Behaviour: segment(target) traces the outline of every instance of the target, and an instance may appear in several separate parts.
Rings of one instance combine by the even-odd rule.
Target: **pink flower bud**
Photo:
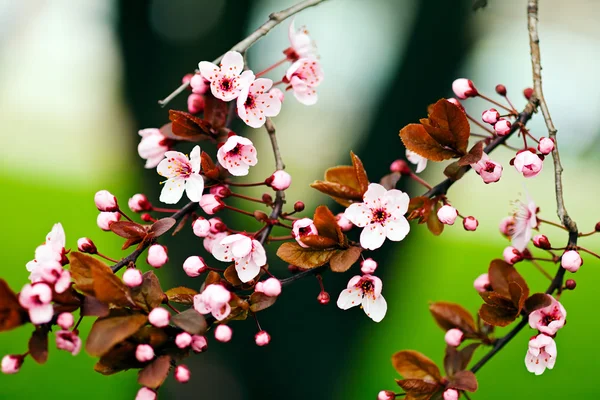
[[[495,109],[493,108],[489,108],[491,109],[485,110],[482,114],[482,120],[487,123],[493,125],[499,120],[500,116],[499,112]]]
[[[106,190],[101,190],[96,193],[94,199],[96,206],[99,211],[106,212],[114,212],[119,210],[116,197],[112,194]]]
[[[463,226],[465,230],[470,231],[474,231],[477,229],[478,225],[478,220],[472,216],[469,216],[463,219]]]
[[[276,190],[286,190],[290,186],[292,179],[290,175],[286,172],[282,170],[276,170],[270,177],[266,179],[265,183],[271,187]]]
[[[184,365],[178,365],[175,369],[174,375],[176,380],[180,383],[187,383],[190,379],[191,374],[188,368]]]
[[[217,185],[210,188],[210,194],[213,194],[219,197],[223,198],[227,197],[231,195],[231,191],[227,185]]]
[[[2,358],[1,365],[2,372],[5,374],[14,374],[18,373],[24,361],[24,357],[17,355],[7,355]]]
[[[542,137],[539,141],[538,148],[539,152],[545,155],[549,154],[554,150],[555,144],[554,140],[551,138]]]
[[[81,338],[74,332],[67,330],[62,330],[57,332],[56,333],[56,345],[58,349],[63,350],[70,352],[73,356],[77,355],[81,351],[82,342]]]
[[[447,101],[455,105],[460,108],[464,113],[465,111],[464,106],[455,98],[448,98]]]
[[[383,390],[378,393],[378,395],[377,400],[394,400],[395,398],[395,393],[391,391]]]
[[[94,243],[93,243],[91,239],[83,237],[83,238],[78,239],[77,243],[78,249],[79,251],[84,253],[95,254],[97,253],[97,249]]]
[[[184,84],[190,83],[191,79],[194,75],[195,74],[189,73],[182,77],[182,83],[186,83]]]
[[[551,245],[548,238],[544,235],[539,234],[533,237],[533,242],[536,248],[537,247],[543,249],[551,249]]]
[[[138,213],[139,212],[152,210],[152,205],[144,194],[136,194],[128,200],[128,205],[131,211]]]
[[[165,327],[169,325],[170,317],[170,313],[162,307],[155,308],[149,313],[148,318],[149,321],[153,326],[161,328]]]
[[[67,330],[71,328],[73,326],[74,322],[74,318],[72,314],[68,312],[64,312],[60,314],[59,315],[57,319],[57,323],[63,330]]]
[[[178,347],[182,349],[187,347],[191,345],[192,341],[193,340],[191,335],[190,334],[186,332],[181,332],[183,333],[178,334],[175,339],[175,343]]]
[[[216,217],[209,220],[208,220],[210,224],[210,233],[215,234],[223,232],[225,232],[227,229],[226,225],[224,224],[220,218]]]
[[[150,246],[148,250],[147,263],[155,268],[159,268],[166,264],[168,261],[167,248],[164,246],[159,244],[155,244]]]
[[[515,219],[512,215],[507,217],[503,218],[499,226],[499,229],[501,233],[505,236],[510,236],[515,224]]]
[[[283,92],[279,89],[278,88],[274,88],[270,90],[269,93],[270,94],[276,97],[283,103],[285,96]]]
[[[207,91],[209,86],[201,74],[196,74],[191,77],[190,81],[190,85],[192,89],[193,93],[199,94],[203,94]]]
[[[343,232],[346,232],[352,229],[353,225],[349,219],[345,217],[345,213],[340,213],[336,215],[336,221],[338,225]]]
[[[261,286],[261,290],[264,294],[268,296],[273,297],[279,296],[281,292],[282,288],[281,284],[279,280],[275,278],[268,278],[267,280],[263,281]]]
[[[582,259],[578,252],[574,250],[569,250],[564,252],[561,258],[561,266],[565,269],[571,272],[577,272],[583,263]]]
[[[541,172],[543,165],[543,160],[536,154],[532,151],[528,150],[523,150],[518,153],[514,159],[513,164],[515,168],[518,172],[522,173],[525,178],[535,177]]]
[[[511,122],[503,118],[500,118],[494,125],[494,129],[497,135],[500,136],[504,136],[510,133],[511,127]]]
[[[399,159],[394,161],[393,161],[390,166],[390,171],[393,172],[397,172],[402,174],[403,175],[408,175],[412,172],[406,161]]]
[[[455,389],[449,388],[451,389],[446,389],[443,393],[443,400],[458,400],[459,396],[459,392]]]
[[[223,206],[217,195],[211,194],[204,194],[201,198],[199,203],[204,212],[209,215],[212,215],[221,210]]]
[[[217,340],[221,342],[228,342],[231,340],[232,336],[232,331],[230,327],[226,325],[218,325],[216,329],[214,334],[216,339]]]
[[[501,84],[497,84],[495,88],[496,93],[497,93],[502,96],[506,96],[507,92],[507,90],[505,86]]]
[[[486,272],[475,279],[474,284],[473,284],[475,289],[480,293],[482,293],[488,291],[491,287],[490,283],[489,276]]]
[[[523,93],[524,97],[528,100],[530,100],[533,94],[533,89],[531,88],[525,88],[523,91]]]
[[[135,400],[156,400],[157,398],[157,393],[152,390],[146,387],[142,387],[137,393]]]
[[[308,248],[309,246],[305,244],[300,240],[301,238],[313,235],[318,235],[317,229],[313,222],[313,220],[309,218],[302,218],[294,221],[293,225],[292,234],[298,243],[301,247]]]
[[[191,277],[196,277],[203,273],[206,269],[206,265],[202,257],[195,256],[190,256],[184,261],[183,268],[186,274]]]
[[[320,304],[325,305],[329,303],[330,301],[330,296],[328,292],[322,291],[321,291],[318,296],[317,299]]]
[[[453,207],[449,205],[444,205],[438,210],[437,214],[438,220],[444,224],[451,225],[453,225],[458,215],[458,214],[457,210]]]
[[[375,261],[371,258],[367,258],[361,262],[361,272],[364,274],[372,274],[376,269],[378,265],[376,261]]]
[[[520,251],[515,248],[511,246],[509,246],[504,249],[503,253],[503,257],[505,261],[511,265],[523,260],[523,255]]]
[[[448,330],[445,335],[445,340],[448,345],[456,347],[459,346],[462,341],[464,336],[463,332],[459,329],[454,328],[449,330]]]
[[[576,281],[572,279],[567,279],[565,282],[565,288],[569,290],[574,290],[576,287]]]
[[[194,352],[198,353],[206,351],[207,347],[207,341],[205,337],[200,335],[193,335],[192,338],[191,347]]]
[[[474,97],[478,95],[478,92],[474,85],[472,81],[464,78],[459,78],[454,81],[452,85],[452,89],[455,94],[458,98],[463,100],[470,97]]]
[[[205,100],[203,95],[195,93],[191,93],[188,97],[187,101],[187,105],[189,113],[194,114],[195,114],[199,113],[203,111],[205,106]]]
[[[255,341],[258,346],[265,346],[269,344],[271,339],[270,335],[266,332],[267,331],[262,330],[255,335]]]
[[[129,287],[136,287],[141,285],[143,281],[143,277],[141,272],[137,269],[135,268],[127,268],[123,275],[123,282]]]
[[[196,236],[203,238],[209,235],[211,226],[209,221],[202,217],[198,217],[192,224],[193,232]]]
[[[136,349],[135,355],[137,360],[142,363],[145,362],[149,361],[153,359],[155,355],[153,348],[150,345],[146,344],[139,344]]]
[[[100,213],[97,218],[97,224],[99,228],[105,231],[110,231],[110,225],[115,222],[119,221],[121,217],[121,214],[117,212],[100,212]]]

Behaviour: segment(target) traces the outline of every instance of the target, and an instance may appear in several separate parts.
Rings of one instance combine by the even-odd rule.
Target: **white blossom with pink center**
[[[201,152],[199,146],[195,146],[192,151],[189,157],[181,152],[169,151],[165,153],[166,158],[159,163],[157,169],[158,174],[168,179],[162,183],[164,184],[159,200],[168,204],[176,204],[181,198],[185,190],[188,198],[192,201],[196,202],[200,201],[204,187],[204,180],[200,174],[201,164],[200,156]]]
[[[257,163],[257,153],[252,141],[244,137],[236,135],[232,135],[227,140],[219,149],[217,153],[217,157],[220,164],[230,173],[235,176],[244,176],[248,174],[250,166],[255,166]]]
[[[552,336],[565,325],[567,313],[562,304],[553,297],[549,295],[547,295],[551,300],[551,304],[548,306],[534,311],[529,314],[529,325],[533,328],[539,330],[541,333]]]
[[[265,123],[267,117],[273,117],[278,115],[281,109],[281,101],[278,96],[268,92],[271,88],[273,83],[271,79],[262,78],[258,78],[245,89],[240,94],[237,99],[237,111],[241,120],[251,127],[256,128],[262,127]]]
[[[289,26],[288,35],[291,46],[291,49],[293,53],[289,55],[291,59],[304,58],[318,58],[317,48],[315,42],[310,38],[309,33],[305,26],[303,26],[298,29],[295,28],[295,20],[293,19]]]
[[[490,159],[486,153],[482,153],[482,158],[476,163],[470,164],[470,165],[478,175],[480,175],[483,180],[486,184],[497,182],[500,178],[502,174],[503,168],[500,164]]]
[[[525,362],[526,366],[529,372],[535,373],[535,375],[540,375],[544,372],[546,368],[551,369],[554,367],[556,361],[557,351],[556,343],[553,338],[544,334],[540,334],[530,340],[527,355],[526,353]]]
[[[426,168],[428,160],[414,152],[407,149],[406,152],[406,157],[409,162],[416,165],[416,171],[414,172],[418,173],[422,172]]]
[[[386,238],[393,241],[400,241],[405,238],[410,230],[410,226],[404,215],[407,211],[410,199],[407,194],[399,190],[393,189],[388,191],[382,186],[375,183],[370,183],[363,197],[364,202],[351,204],[346,210],[344,214],[353,224],[359,227],[364,228],[360,236],[360,242],[362,247],[366,249],[373,250],[381,247]]]
[[[231,293],[226,288],[219,284],[210,284],[199,294],[194,296],[194,309],[202,314],[207,314],[211,313],[216,319],[220,321],[228,317],[231,311],[229,303],[231,299]]]
[[[35,251],[35,259],[26,264],[26,268],[30,273],[29,279],[33,282],[47,281],[44,277],[59,270],[59,276],[64,271],[62,267],[63,263],[66,263],[65,256],[65,248],[66,238],[64,230],[61,224],[57,223],[53,227],[51,231],[47,234],[45,243],[37,247]],[[56,279],[48,283],[55,283]]]
[[[382,280],[369,274],[361,276],[355,276],[350,279],[346,289],[341,292],[337,301],[338,307],[344,310],[360,305],[366,314],[375,322],[380,322],[385,316],[387,309],[387,303],[381,294],[382,290]]]
[[[199,63],[199,69],[202,76],[210,82],[211,92],[215,97],[224,101],[228,102],[237,98],[240,94],[254,79],[254,74],[250,71],[243,71],[244,65],[244,61],[243,57],[239,52],[229,51],[223,57],[219,66],[209,62],[203,61]]]
[[[292,235],[296,240],[301,247],[308,248],[309,246],[305,244],[301,241],[301,238],[308,236],[314,235],[318,235],[318,231],[311,218],[302,218],[294,221],[292,228]]]
[[[312,105],[316,104],[318,97],[315,88],[320,85],[324,77],[323,71],[319,61],[314,59],[306,58],[301,58],[292,64],[288,69],[286,73],[286,79],[290,84],[293,90],[294,95],[298,101],[305,105]]]
[[[220,261],[229,262],[235,262],[235,266],[239,279],[243,282],[247,282],[253,279],[259,274],[261,267],[265,265],[267,260],[265,251],[262,245],[259,241],[242,234],[235,234],[226,237],[217,244],[213,245],[212,252],[213,256]]]
[[[52,290],[46,283],[37,283],[33,285],[29,284],[25,285],[19,294],[19,302],[24,308],[28,310],[30,319],[33,325],[37,325],[49,322],[52,318],[54,313],[52,303]]]
[[[517,210],[514,216],[515,218],[515,224],[510,228],[510,234],[512,242],[512,246],[521,252],[524,251],[532,237],[532,230],[538,226],[537,213],[538,209],[534,201],[528,198],[526,203],[519,203]]]
[[[142,138],[138,146],[138,153],[140,157],[146,160],[145,168],[150,169],[156,167],[164,157],[165,152],[169,151],[172,143],[172,141],[163,135],[159,129],[155,128],[146,128],[148,129],[143,129],[138,132]]]
[[[212,255],[212,250],[214,246],[220,242],[223,239],[228,236],[228,232],[215,232],[217,233],[210,232],[204,239],[203,241],[203,245],[207,252],[211,253]]]

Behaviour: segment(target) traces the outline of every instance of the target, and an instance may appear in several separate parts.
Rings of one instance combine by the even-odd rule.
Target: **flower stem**
[[[267,68],[262,71],[258,72],[255,76],[257,78],[258,78],[264,75],[274,69],[278,67],[284,63],[288,60],[287,57],[277,62],[271,66]]]
[[[484,95],[480,93],[479,94],[478,96],[487,101],[497,106],[502,108],[507,111],[511,113],[516,113],[516,110],[512,110],[504,105]]]

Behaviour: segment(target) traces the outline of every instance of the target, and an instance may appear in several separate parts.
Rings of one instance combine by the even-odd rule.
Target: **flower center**
[[[556,318],[555,316],[550,314],[546,314],[542,319],[542,323],[547,326],[548,325],[552,322],[560,319],[561,318]]]
[[[241,154],[242,146],[239,144],[237,144],[233,149],[229,151],[230,156],[231,155],[235,155],[236,156]]]
[[[390,214],[383,208],[379,208],[377,209],[373,209],[372,214],[372,222],[381,223],[383,223],[389,218]]]
[[[364,279],[358,284],[363,294],[363,298],[365,296],[373,296],[374,288],[372,281],[368,279]]]
[[[484,170],[485,172],[492,173],[495,169],[495,164],[494,164],[490,162],[486,162]]]
[[[250,94],[248,94],[248,96],[244,104],[245,108],[249,108],[251,109],[255,108],[255,101],[254,97]]]
[[[225,78],[221,80],[220,84],[221,88],[223,91],[227,91],[231,90],[232,85],[232,81],[230,79],[226,78]]]
[[[177,175],[185,177],[189,177],[191,175],[192,171],[191,164],[187,162],[183,162],[179,160],[173,160],[174,166],[175,167],[174,172]]]
[[[298,229],[299,236],[306,236],[312,233],[312,229],[311,231],[310,227],[302,227]]]

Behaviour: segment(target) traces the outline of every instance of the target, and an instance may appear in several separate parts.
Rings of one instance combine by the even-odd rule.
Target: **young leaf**
[[[185,287],[177,287],[167,290],[165,293],[169,301],[171,302],[183,304],[193,304],[193,297],[199,293],[193,289]]]
[[[113,304],[119,306],[125,307],[134,305],[129,287],[124,284],[121,279],[114,274],[110,267],[96,259],[90,257],[90,259],[96,261],[89,263],[93,281],[93,291],[97,299],[102,302],[108,304]]]
[[[125,341],[117,344],[107,353],[101,357],[94,367],[94,370],[99,373],[105,375],[111,375],[121,371],[133,368],[138,368],[140,364],[135,357],[136,344]]]
[[[168,231],[176,224],[176,219],[168,217],[167,218],[163,218],[155,222],[150,228],[148,232],[148,235],[153,238],[156,238],[161,236]]]
[[[458,160],[458,166],[464,166],[477,163],[479,161],[480,161],[483,155],[483,149],[484,141],[478,141],[470,150],[468,154],[465,155]]]
[[[318,250],[301,247],[297,242],[286,242],[281,245],[277,251],[277,256],[289,264],[295,265],[299,267],[309,269],[321,266],[325,264],[333,257],[337,250]]]
[[[362,202],[362,196],[358,190],[354,189],[349,186],[333,182],[321,181],[314,181],[310,186],[315,189],[327,195],[331,196],[334,201],[345,207],[347,207],[354,202]]]
[[[445,331],[456,328],[462,331],[468,339],[477,337],[477,327],[471,314],[461,306],[457,304],[445,302],[435,302],[430,305],[429,309],[437,324]]]
[[[175,139],[195,142],[200,140],[204,140],[211,137],[211,124],[193,115],[186,112],[174,110],[169,110],[169,118],[172,122],[171,131]]]
[[[436,383],[427,382],[422,379],[406,379],[402,380],[396,380],[396,383],[406,392],[413,396],[420,398],[421,395],[430,395],[434,393],[442,388],[440,384]]]
[[[406,126],[400,131],[400,136],[402,141],[407,149],[416,153],[432,161],[442,161],[453,158],[457,156],[456,152],[445,147],[432,138],[423,125],[414,123]]]
[[[106,304],[101,302],[94,297],[90,296],[85,296],[83,302],[81,313],[84,316],[93,316],[104,317],[109,314],[109,309]]]
[[[330,262],[330,267],[332,271],[337,272],[344,272],[348,270],[359,258],[361,254],[362,250],[359,246],[352,246],[345,250],[337,250],[335,254],[331,257]]]
[[[110,226],[110,230],[119,236],[124,238],[129,239],[139,240],[140,243],[146,235],[147,231],[146,227],[137,223],[129,221],[115,221]]]
[[[197,312],[194,308],[190,308],[178,314],[175,314],[171,319],[172,323],[187,332],[191,334],[201,335],[205,332],[207,328],[207,324],[205,319],[203,315]]]
[[[444,361],[444,367],[447,375],[451,378],[456,372],[465,370],[470,362],[475,351],[482,343],[472,343],[459,350],[453,346],[447,346]]]
[[[0,279],[0,332],[10,330],[23,324],[26,320],[27,311],[20,305],[17,296],[3,279]]]
[[[432,203],[432,208],[428,215],[427,222],[427,226],[430,232],[436,236],[438,236],[443,232],[444,228],[444,224],[440,221],[437,215],[438,210],[440,209],[442,205],[441,202]]]
[[[439,369],[434,362],[419,352],[411,350],[405,350],[397,353],[392,356],[392,363],[395,369],[406,379],[423,379],[427,378],[428,381],[433,381],[440,383],[442,379]]]
[[[136,304],[146,311],[149,311],[161,305],[164,298],[164,294],[161,288],[160,283],[153,271],[149,271],[143,274],[143,280],[141,285],[131,289],[131,295]]]
[[[544,308],[552,304],[552,296],[548,295],[544,293],[535,293],[528,298],[525,302],[525,308],[528,314],[539,309]]]
[[[94,296],[95,294],[93,290],[93,280],[90,265],[93,263],[102,263],[89,255],[77,252],[71,252],[69,256],[70,262],[69,266],[72,278],[75,283],[77,290],[87,295]]]
[[[47,360],[48,356],[48,330],[43,328],[39,328],[33,332],[28,344],[28,349],[30,354],[35,361],[40,364],[44,364]]]
[[[443,172],[445,176],[446,176],[452,180],[456,181],[462,178],[467,171],[465,168],[461,167],[460,163],[457,161],[447,165]]]
[[[342,232],[333,214],[327,206],[322,205],[317,207],[314,214],[313,219],[314,224],[317,229],[319,236],[323,236],[331,239],[337,242],[338,244],[343,245],[345,241],[345,236]]]
[[[164,355],[159,357],[150,364],[140,371],[138,377],[138,383],[143,386],[155,389],[162,385],[168,375],[171,365],[171,357],[167,355]]]
[[[250,311],[255,312],[261,311],[273,305],[277,299],[277,297],[272,297],[268,296],[263,293],[259,292],[254,292],[250,298]]]
[[[205,95],[204,120],[212,127],[212,131],[215,132],[220,129],[224,127],[226,123],[229,105],[221,100],[215,98],[211,95]]]
[[[466,153],[470,131],[470,126],[467,118],[464,112],[456,105],[445,99],[439,99],[433,106],[428,118],[429,125],[440,129],[444,131],[444,137],[450,139],[445,144],[441,139],[440,141],[443,145],[451,147],[461,153]],[[445,133],[449,131],[451,135]]]
[[[529,295],[529,290],[525,281],[516,269],[511,265],[500,259],[496,259],[491,262],[488,272],[490,281],[493,291],[500,294],[505,297],[510,298],[511,296],[509,289],[509,282],[515,282],[520,286],[526,299]]]
[[[90,355],[98,357],[105,354],[116,344],[131,336],[147,322],[147,317],[142,314],[134,314],[130,315],[109,317],[96,320],[91,329],[86,344],[86,350]]]
[[[369,181],[367,175],[366,171],[360,158],[351,151],[350,153],[353,166],[359,191],[363,194],[368,190]]]
[[[512,302],[512,300],[493,292],[488,292],[486,293],[481,293],[480,295],[486,303],[482,305],[479,311],[479,316],[490,325],[503,327],[508,325],[514,321],[518,316],[520,311],[517,308]]]
[[[338,203],[346,207],[355,202],[362,202],[363,196],[367,189],[369,181],[362,163],[360,159],[351,152],[352,166],[339,166],[330,168],[325,172],[324,181],[316,181],[310,186],[330,196]]]
[[[210,179],[215,180],[219,178],[220,172],[218,167],[214,163],[209,154],[203,151],[202,150],[201,157],[201,168],[204,175]]]
[[[220,282],[221,281],[221,277],[220,276],[217,272],[213,271],[210,271],[207,275],[206,280],[205,278],[204,286],[207,286],[211,284],[215,284]]]
[[[427,222],[433,206],[432,200],[427,197],[422,196],[418,196],[411,199],[410,200],[407,213],[407,220],[413,220],[418,219],[418,223],[421,224]]]
[[[474,373],[470,371],[460,371],[456,373],[451,381],[451,387],[461,390],[465,391],[474,392],[478,389],[478,385],[477,380]]]

